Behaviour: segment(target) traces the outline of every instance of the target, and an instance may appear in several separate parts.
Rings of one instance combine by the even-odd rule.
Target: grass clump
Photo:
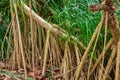
[[[92,35],[99,21],[100,21],[101,13],[98,13],[98,12],[95,14],[91,13],[88,9],[88,6],[93,3],[96,2],[94,0],[86,1],[88,0],[83,1],[77,0],[71,0],[69,1],[63,0],[59,2],[60,1],[50,1],[48,0],[48,3],[50,7],[50,9],[53,14],[53,16],[51,16],[52,22],[57,24],[68,32],[69,35],[74,35],[76,37],[85,44],[87,45],[88,41],[89,43],[90,38]],[[99,2],[100,1],[96,1],[98,4]],[[59,4],[60,3],[62,4]]]

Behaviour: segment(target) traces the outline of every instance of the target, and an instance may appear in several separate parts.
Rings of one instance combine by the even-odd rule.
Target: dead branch
[[[103,1],[101,4],[97,5],[91,5],[89,8],[90,10],[94,12],[95,11],[99,11],[103,10],[109,12],[114,12],[115,10],[115,6],[114,8],[113,1],[111,0],[105,0],[107,1]]]
[[[41,26],[46,29],[51,31],[53,34],[58,35],[60,34],[61,35],[65,37],[67,37],[67,34],[66,34],[59,30],[55,28],[49,23],[42,18],[38,15],[26,5],[23,3],[24,8],[25,12],[29,17],[30,15],[31,14],[32,18]],[[83,43],[79,41],[73,36],[71,36],[71,39],[75,41],[84,49],[86,49],[86,48],[83,44]],[[30,13],[30,12],[31,12],[32,13]]]

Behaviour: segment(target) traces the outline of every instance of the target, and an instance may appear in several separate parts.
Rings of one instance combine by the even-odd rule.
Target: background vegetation
[[[24,72],[27,73],[26,71],[30,72],[33,72],[32,75],[34,79],[35,77],[39,67],[43,72],[41,74],[48,77],[51,79],[61,77],[67,80],[73,80],[74,77],[69,77],[74,74],[77,65],[79,64],[81,59],[84,52],[84,49],[76,42],[78,41],[72,41],[71,36],[73,36],[79,41],[85,45],[83,46],[87,46],[97,26],[100,21],[103,14],[103,12],[97,12],[93,13],[87,8],[91,5],[94,4],[98,4],[102,1],[98,0],[10,0],[12,1],[12,5],[13,13],[15,14],[11,14],[10,1],[8,0],[0,0],[0,53],[0,60],[3,61],[6,66],[5,68],[9,70],[18,70],[19,74],[21,72],[21,68],[24,69]],[[29,6],[33,11],[48,22],[53,25],[56,25],[53,27],[61,30],[67,34],[67,37],[56,36],[40,26],[34,19],[26,14],[22,2]],[[104,29],[103,27],[100,33],[95,51],[93,49],[94,45],[90,48],[90,52],[88,54],[88,58],[84,64],[84,68],[87,68],[92,52],[95,54],[92,57],[93,61],[91,62],[94,63],[102,51],[104,46]],[[19,31],[19,29],[17,29],[18,24],[16,19],[13,21],[12,19],[12,15],[18,16],[19,24],[20,26],[21,38],[23,46],[20,47],[20,36],[18,35]],[[58,69],[59,67],[59,73],[58,71],[57,76],[53,75],[52,71],[57,67]],[[109,30],[107,30],[107,42],[111,39],[111,34]],[[84,69],[82,70],[83,74],[84,75],[80,78],[85,80],[87,76],[85,75],[87,71]],[[118,21],[120,22],[119,2],[117,7]],[[111,50],[108,50],[107,53],[108,53],[105,62],[107,63],[108,60],[110,56]],[[16,4],[18,14],[15,13],[15,8],[14,4]],[[98,73],[98,74],[93,75],[90,79],[94,80],[93,76],[98,76],[99,72]],[[110,75],[108,80],[111,80],[114,75]],[[11,25],[11,21],[15,22],[15,26]],[[46,68],[45,70],[49,70],[49,71],[44,73],[44,67]],[[45,55],[47,55],[47,60],[45,63]],[[95,70],[100,70],[101,68],[99,67]],[[22,55],[22,47],[24,55]],[[16,33],[14,30],[15,27]],[[17,47],[15,45],[16,43]],[[97,79],[100,77],[96,78]],[[26,70],[25,69],[26,66]]]

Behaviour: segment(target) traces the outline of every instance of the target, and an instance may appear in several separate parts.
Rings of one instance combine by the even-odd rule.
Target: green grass
[[[85,44],[86,44],[86,46],[89,41],[97,25],[100,20],[100,18],[102,14],[101,12],[96,12],[96,14],[91,13],[88,8],[88,6],[94,3],[100,3],[96,0],[82,0],[84,1],[78,0],[70,0],[67,2],[64,0],[59,1],[53,0],[48,0],[47,2],[49,5],[53,14],[54,15],[49,18],[51,18],[51,22],[56,24],[58,25],[67,31],[69,35],[74,35],[76,37]]]
[[[8,0],[0,0],[0,17],[2,21],[1,25],[0,23],[0,50],[1,48],[2,44],[4,36],[5,36],[5,33],[10,22],[10,15],[9,2]],[[7,48],[7,40],[6,38],[5,43],[4,48],[5,46],[4,52],[6,52]],[[0,56],[0,61],[1,59],[1,55]],[[0,51],[0,55],[1,53],[1,49]]]

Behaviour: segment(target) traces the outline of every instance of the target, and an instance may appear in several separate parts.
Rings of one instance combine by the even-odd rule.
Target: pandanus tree
[[[46,16],[41,17],[42,9],[39,9],[39,14],[35,13],[37,12],[37,7],[35,10],[36,4],[33,2],[36,0],[30,0],[26,3],[22,0],[10,0],[10,1],[11,22],[8,29],[6,33],[10,36],[8,38],[6,35],[4,39],[7,37],[8,41],[7,51],[5,53],[4,50],[4,42],[3,40],[2,49],[2,59],[5,63],[5,68],[11,70],[18,70],[20,73],[22,69],[26,77],[26,79],[28,79],[27,75],[29,75],[36,79],[43,79],[46,77],[46,73],[49,72],[51,78],[49,79],[59,78],[57,79],[74,80],[107,80],[105,79],[111,80],[115,79],[116,80],[120,80],[120,40],[119,42],[120,33],[118,19],[117,21],[116,6],[118,1],[114,0],[103,0],[100,4],[94,5],[90,5],[88,9],[92,12],[98,12],[98,14],[101,10],[103,13],[102,17],[91,38],[89,44],[88,42],[87,48],[79,39],[72,35],[69,35],[66,31],[61,28],[61,26],[71,26],[72,21],[77,21],[80,25],[79,20],[83,20],[86,19],[88,12],[84,12],[77,15],[80,17],[82,17],[81,14],[84,14],[84,18],[78,18],[76,20],[76,13],[79,13],[79,11],[83,11],[88,8],[86,8],[78,11],[79,8],[84,8],[86,5],[81,4],[77,6],[77,0],[60,0],[62,1],[54,0],[47,0],[49,1],[44,0],[39,2],[39,7],[42,7],[43,4],[45,4],[50,12],[52,16],[51,23],[50,23],[45,20]],[[52,4],[56,2],[57,4],[62,3],[57,8],[61,7],[57,12],[50,7],[52,5],[48,2],[50,1]],[[103,38],[103,44],[99,43],[101,44],[103,48],[100,50],[98,50],[102,48],[98,48],[99,38],[102,31],[105,35],[101,37]],[[52,24],[52,21],[61,23],[60,21],[65,19],[70,17],[71,21],[70,22],[68,18],[66,21],[63,21],[64,25],[60,25]],[[56,70],[58,74],[57,75],[53,74],[56,72],[50,68],[55,68],[53,67],[58,67]],[[76,23],[73,22],[72,26],[76,26],[80,28],[81,26]],[[82,28],[85,27],[83,24],[80,32],[80,38],[82,34]],[[65,10],[62,12],[62,6],[65,4]],[[109,40],[108,36],[108,31],[112,36]],[[59,17],[55,17],[55,20],[53,16],[58,14]],[[95,52],[96,54],[97,52],[95,59],[93,57]],[[60,17],[64,17],[59,20],[56,19]],[[86,3],[88,1],[83,0],[83,3]],[[28,73],[30,72],[28,71],[32,71],[32,75]],[[75,12],[73,11],[76,10],[74,15],[70,15]],[[42,75],[42,78],[38,77]],[[71,6],[73,7],[71,11]],[[64,14],[61,16],[59,15]],[[56,3],[55,6],[57,6]],[[86,23],[89,24],[89,22]],[[56,20],[58,21],[53,21]],[[71,29],[74,27],[70,28]]]
[[[101,63],[104,63],[105,54],[109,47],[110,49],[111,47],[112,53],[111,51],[111,55],[108,61],[104,71],[102,71],[103,75],[102,74],[101,80],[106,80],[108,76],[108,74],[113,66],[112,64],[115,58],[116,60],[116,65],[115,80],[119,80],[120,78],[120,70],[119,72],[120,68],[120,40],[119,42],[120,35],[119,22],[118,24],[117,16],[115,11],[116,11],[115,1],[113,0],[103,0],[103,2],[97,5],[91,5],[89,8],[92,12],[99,11],[103,10],[103,12],[104,10],[103,15],[100,22],[99,23],[87,47],[82,58],[81,62],[76,71],[75,78],[75,80],[79,80],[80,76],[80,73],[82,69],[83,65],[88,53],[90,48],[92,44],[96,37],[96,41],[98,37],[101,29],[102,25],[105,24],[105,28],[103,29],[105,29],[104,42],[104,47],[102,52],[91,69],[91,67],[89,67],[88,71],[88,80],[89,80],[89,77],[92,75],[96,68],[99,63],[103,58],[103,62]],[[107,28],[108,26],[112,35],[112,37],[108,43],[106,45],[107,30]],[[89,66],[91,66],[91,62],[90,64]]]

